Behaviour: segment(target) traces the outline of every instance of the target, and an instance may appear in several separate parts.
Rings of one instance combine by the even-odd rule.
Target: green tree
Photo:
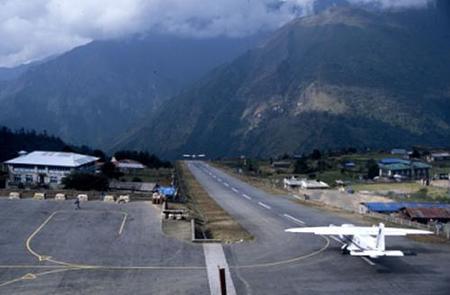
[[[305,174],[309,172],[310,170],[309,166],[308,165],[307,161],[305,157],[304,157],[297,159],[294,165],[294,173],[299,174]]]
[[[367,176],[369,179],[373,179],[375,177],[379,175],[379,168],[377,163],[374,159],[370,159],[367,163],[367,172],[368,170]]]
[[[314,149],[313,152],[312,152],[310,157],[312,158],[310,159],[317,160],[321,159],[322,156],[320,151],[318,149]]]
[[[120,172],[114,164],[110,162],[105,162],[101,168],[102,174],[106,176],[107,178],[112,179],[117,179],[124,175]]]
[[[102,162],[106,162],[106,156],[104,152],[101,150],[97,149],[92,152],[92,156],[99,158],[99,161]]]
[[[109,185],[108,179],[104,175],[100,175],[84,173],[73,173],[62,179],[62,183],[66,189],[72,189],[86,191],[91,190],[104,191],[108,189]]]
[[[248,171],[258,173],[259,169],[259,165],[257,161],[258,160],[249,159],[247,160],[247,164],[246,168]]]
[[[410,157],[413,158],[419,159],[421,156],[420,152],[416,149],[414,149]]]
[[[319,160],[317,163],[317,170],[321,172],[326,171],[329,167],[328,163],[324,160]]]

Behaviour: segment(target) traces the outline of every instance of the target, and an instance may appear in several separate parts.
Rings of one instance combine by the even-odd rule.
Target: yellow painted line
[[[60,269],[48,271],[35,274],[33,274],[37,277],[40,277],[46,275],[62,272],[68,271],[70,270],[74,270],[76,269],[66,268],[64,269]]]
[[[37,277],[36,275],[32,273],[29,273],[22,277],[23,280],[32,280],[37,278]]]
[[[0,284],[0,287],[2,287],[12,284],[16,282],[22,281],[23,280],[23,276],[12,280],[7,281]]]
[[[205,270],[207,266],[116,266],[94,265],[72,263],[56,260],[49,256],[40,255],[31,248],[31,241],[50,221],[57,213],[71,212],[73,211],[55,211],[30,235],[26,241],[26,247],[28,251],[40,261],[46,261],[57,264],[57,266],[53,265],[48,266],[44,265],[31,266],[29,265],[0,265],[0,269],[11,268],[23,269],[28,268],[55,268],[51,270],[33,275],[39,276],[70,270],[108,270],[112,271],[129,270]],[[327,243],[320,249],[309,254],[281,261],[250,265],[234,266],[229,267],[243,269],[268,267],[277,266],[285,264],[297,262],[319,254],[327,249],[330,244],[330,240],[326,237],[321,236]],[[119,213],[124,215],[119,231],[119,235],[123,232],[124,226],[126,222],[128,214],[124,212],[114,211],[108,211],[110,212]],[[22,277],[0,284],[0,287],[9,284],[25,279]],[[84,211],[87,212],[104,212],[102,211]]]
[[[45,227],[56,214],[64,213],[68,213],[68,212],[72,213],[74,211],[60,210],[61,211],[56,211],[51,214],[26,240],[26,247],[29,252],[38,259],[39,262],[48,261],[57,264],[63,265],[68,267],[77,268],[81,267],[86,268],[90,268],[93,266],[86,265],[69,263],[52,259],[52,257],[50,256],[41,255],[34,251],[31,247],[31,242],[34,237]],[[124,225],[128,214],[126,212],[116,211],[107,211],[107,212],[120,214],[124,215],[124,219],[122,223],[121,227],[118,234],[121,234]],[[94,210],[90,211],[78,211],[85,213],[94,213],[105,212],[100,210]]]
[[[57,265],[0,265],[0,269],[58,269],[65,268],[65,266]]]
[[[118,234],[121,235],[123,231],[125,224],[125,223],[127,219],[128,214],[126,213],[124,213],[124,217],[121,224]]]
[[[90,267],[86,268],[77,268],[77,270],[96,270],[115,271],[119,271],[140,270],[190,270],[188,271],[197,270],[204,270],[207,268],[204,266],[103,266],[99,265],[97,266],[91,265]]]
[[[51,274],[67,271],[73,269],[67,268],[63,268],[65,269],[58,269],[44,272],[38,273],[28,273],[18,278],[4,282],[0,284],[0,287],[3,287],[20,281],[29,280],[33,280],[38,278],[39,277]]]
[[[54,216],[54,215],[58,213],[58,211],[55,211],[30,235],[26,241],[26,247],[28,251],[40,261],[44,261],[43,256],[40,255],[33,250],[30,245],[31,241],[42,229]],[[47,258],[44,260],[48,260],[48,256],[44,258]]]
[[[318,250],[313,252],[306,255],[300,256],[294,258],[276,262],[263,263],[259,264],[238,266],[230,266],[230,268],[240,269],[261,268],[277,266],[297,262],[317,255],[321,253],[326,250],[329,246],[330,245],[330,241],[327,237],[323,236],[319,236],[322,238],[326,241],[325,245],[321,248]]]

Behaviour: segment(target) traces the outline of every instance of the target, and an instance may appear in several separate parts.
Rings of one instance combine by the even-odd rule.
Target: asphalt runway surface
[[[254,241],[228,245],[224,246],[227,259],[238,294],[412,294],[450,294],[450,248],[449,244],[435,244],[418,242],[402,237],[387,237],[386,242],[387,249],[409,251],[413,251],[417,256],[391,257],[371,259],[341,255],[339,242],[329,238],[306,234],[284,233],[285,228],[304,226],[325,226],[331,224],[355,223],[323,210],[302,206],[286,196],[274,196],[261,191],[203,162],[189,162],[189,167],[195,176],[215,200],[255,237]]]
[[[73,201],[38,201],[29,199],[19,200],[9,200],[1,198],[0,206],[0,294],[209,294],[208,283],[202,246],[176,240],[165,236],[161,231],[161,222],[159,212],[148,202],[133,202],[125,205],[107,204],[97,201],[82,203],[82,210],[74,210]]]
[[[82,210],[74,210],[73,201],[8,200],[0,197],[0,294],[210,294],[208,277],[203,246],[173,239],[161,233],[161,214],[148,202],[133,202],[125,205],[109,204],[98,201],[82,203]],[[304,225],[313,226],[346,223],[350,221],[327,212],[297,204],[285,196],[274,196],[263,192],[202,162],[190,162],[189,167],[199,181],[217,202],[232,215],[255,237],[254,241],[223,245],[225,256],[237,294],[449,294],[450,288],[450,248],[448,244],[432,244],[415,242],[405,238],[387,238],[387,247],[391,249],[416,251],[417,256],[371,260],[341,255],[338,241],[319,236],[285,233],[283,229]]]

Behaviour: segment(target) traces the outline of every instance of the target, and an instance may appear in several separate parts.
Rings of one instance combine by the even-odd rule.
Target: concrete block
[[[21,193],[17,192],[10,192],[9,195],[9,199],[21,199]]]
[[[80,202],[84,202],[88,201],[88,195],[86,194],[78,194],[78,195],[77,197]]]
[[[113,195],[105,195],[103,201],[106,202],[115,202],[115,199]]]
[[[118,199],[117,198],[117,203],[128,203],[130,202],[130,198],[129,195],[120,195]]]
[[[46,198],[46,194],[44,193],[34,193],[33,198],[35,200],[45,200]]]
[[[56,194],[54,199],[58,201],[62,201],[66,200],[66,195],[62,193],[58,193]]]

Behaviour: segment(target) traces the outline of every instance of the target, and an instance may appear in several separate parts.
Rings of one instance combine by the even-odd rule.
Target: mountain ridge
[[[153,120],[125,141],[119,142],[118,146],[148,148],[165,156],[175,157],[182,153],[207,153],[213,156],[229,156],[243,154],[266,156],[276,154],[301,152],[315,148],[370,147],[404,146],[426,142],[435,145],[448,143],[450,124],[450,78],[449,40],[446,24],[448,20],[441,10],[434,8],[422,10],[391,12],[372,11],[351,7],[330,8],[317,15],[295,20],[274,33],[263,45],[214,70],[204,79],[187,91],[168,102]]]
[[[32,128],[38,130],[45,130],[75,144],[88,144],[106,148],[112,139],[121,134],[126,133],[141,120],[149,116],[166,100],[216,66],[247,50],[259,37],[250,37],[245,39],[213,38],[201,40],[193,40],[172,36],[148,35],[118,40],[97,41],[81,46],[50,60],[29,68],[16,79],[8,81],[0,81],[0,101],[3,107],[0,111],[0,124],[13,128]]]

